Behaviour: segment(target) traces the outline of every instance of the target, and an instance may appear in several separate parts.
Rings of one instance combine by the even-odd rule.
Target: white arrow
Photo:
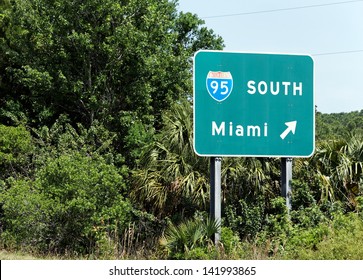
[[[297,121],[290,121],[292,122],[287,122],[284,124],[288,126],[287,127],[284,132],[280,135],[281,139],[284,140],[287,135],[291,132],[294,134],[295,134],[296,127],[297,123]]]

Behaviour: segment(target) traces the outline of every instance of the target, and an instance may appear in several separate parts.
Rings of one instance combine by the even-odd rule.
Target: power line
[[[346,4],[351,3],[359,2],[363,2],[363,0],[354,0],[352,1],[348,1],[332,3],[320,4],[303,6],[287,8],[274,9],[251,12],[247,12],[231,14],[219,15],[202,17],[202,19],[220,18],[225,17],[241,16],[258,14],[267,13],[279,12],[284,11],[297,10],[302,9],[313,8],[329,6]]]
[[[345,54],[354,53],[363,52],[363,49],[359,49],[361,50],[356,50],[342,51],[336,52],[322,53],[312,54],[312,56],[318,56],[333,55]]]

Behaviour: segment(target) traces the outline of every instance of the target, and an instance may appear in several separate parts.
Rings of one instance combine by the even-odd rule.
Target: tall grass
[[[211,246],[210,242],[206,236],[202,234],[191,243],[183,239],[181,250],[178,250],[181,233],[195,237],[196,232],[200,232],[200,225],[194,221],[187,222],[183,226],[175,227],[177,233],[169,230],[169,236],[160,247],[160,236],[156,236],[146,244],[139,242],[137,237],[139,233],[132,223],[126,231],[122,240],[107,238],[102,246],[92,254],[82,256],[74,255],[40,255],[30,251],[0,250],[0,259],[5,260],[66,259],[166,259],[170,257],[181,259],[239,259],[264,260],[363,260],[363,222],[362,215],[354,213],[348,214],[338,214],[331,220],[322,223],[314,227],[303,228],[293,227],[287,236],[283,239],[279,236],[267,236],[262,233],[256,239],[241,241],[235,233],[229,228],[222,228],[222,242],[219,247]],[[168,255],[165,251],[165,245],[171,246]],[[191,231],[195,233],[190,235]]]

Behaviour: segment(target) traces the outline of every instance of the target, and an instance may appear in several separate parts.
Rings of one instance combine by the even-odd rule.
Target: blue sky
[[[318,107],[318,111],[325,113],[334,113],[355,111],[363,109],[363,0],[357,1],[331,0],[252,0],[179,0],[179,11],[195,13],[205,21],[205,25],[223,38],[226,51],[306,54],[311,55],[315,63],[315,102]]]

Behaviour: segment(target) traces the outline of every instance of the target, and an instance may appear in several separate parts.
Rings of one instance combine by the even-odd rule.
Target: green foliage
[[[92,251],[104,234],[111,236],[116,233],[121,234],[130,220],[132,207],[124,197],[126,189],[122,172],[98,157],[94,158],[77,153],[63,155],[55,159],[48,159],[43,168],[39,169],[33,182],[21,180],[12,182],[9,190],[1,194],[1,201],[4,213],[4,238],[12,238],[18,245],[33,246],[38,249],[62,252],[69,250],[85,253]]]
[[[326,221],[327,218],[322,211],[319,206],[315,205],[304,208],[301,208],[297,211],[292,211],[291,216],[292,221],[300,226],[305,228],[314,227],[325,221]],[[331,214],[331,212],[330,212],[326,214]]]
[[[339,139],[348,137],[353,134],[362,134],[363,132],[362,121],[363,123],[363,110],[346,113],[339,113],[323,114],[319,112],[316,113],[316,135],[318,140]]]
[[[224,158],[222,164],[222,186],[224,194],[224,207],[225,225],[229,227],[239,234],[240,238],[251,240],[255,238],[258,233],[262,230],[266,220],[266,215],[270,213],[271,207],[270,201],[280,195],[279,173],[280,163],[279,159],[261,158]]]
[[[3,242],[7,247],[24,248],[37,247],[37,249],[47,249],[44,245],[49,242],[48,231],[48,227],[50,223],[51,215],[53,206],[53,202],[44,195],[36,190],[31,182],[24,180],[13,180],[10,182],[11,188],[0,194],[0,202],[2,205],[3,216],[1,221],[4,227],[1,236]]]
[[[225,215],[226,223],[234,232],[238,233],[241,238],[254,238],[262,228],[264,212],[264,206],[261,201],[256,201],[248,203],[244,200],[240,199],[236,205],[226,205]]]
[[[0,159],[1,163],[7,164],[20,163],[25,160],[24,156],[25,156],[31,152],[32,146],[31,138],[29,133],[24,126],[13,127],[5,126],[0,124]]]
[[[172,109],[164,114],[164,118],[163,128],[156,136],[156,140],[145,147],[140,159],[140,168],[133,172],[133,188],[131,194],[136,204],[141,202],[141,205],[156,215],[163,217],[172,215],[174,213],[182,212],[186,215],[191,215],[198,206],[201,211],[206,207],[208,200],[209,180],[207,163],[205,159],[197,156],[193,151],[192,128],[192,108],[190,102],[184,101],[173,105]]]
[[[63,114],[51,127],[43,126],[38,129],[33,129],[34,137],[34,141],[37,147],[37,152],[35,158],[35,164],[42,166],[49,156],[56,158],[62,155],[77,151],[90,156],[101,156],[109,163],[115,164],[117,166],[125,168],[124,163],[124,159],[122,155],[115,151],[114,147],[117,137],[116,133],[110,131],[97,121],[96,121],[87,129],[81,124],[73,126],[69,123],[69,119]]]
[[[316,227],[297,231],[292,239],[290,240],[285,252],[280,258],[299,259],[335,260],[349,259],[350,260],[363,259],[362,249],[363,247],[362,239],[363,225],[363,220],[357,215],[352,213],[348,215],[337,214],[332,221],[323,223]]]
[[[291,229],[291,225],[289,217],[288,210],[286,206],[286,201],[283,197],[279,197],[271,200],[271,204],[270,211],[266,216],[265,229],[267,233],[278,236],[281,235],[287,235]]]
[[[171,223],[169,225],[165,232],[163,237],[160,242],[162,246],[166,249],[168,258],[177,259],[200,258],[205,258],[208,254],[208,247],[213,246],[213,235],[218,232],[220,225],[215,220],[209,219],[194,218],[194,219],[183,222],[177,226]]]
[[[265,217],[262,230],[258,234],[255,240],[256,244],[260,245],[265,246],[266,254],[269,256],[275,255],[277,251],[278,252],[284,248],[286,241],[291,233],[292,229],[292,224],[288,212],[285,199],[281,197],[271,199],[271,205]]]
[[[228,257],[228,255],[232,255],[234,253],[239,249],[240,243],[240,239],[237,233],[234,232],[231,228],[225,227],[221,227],[221,241],[224,251],[224,252]]]
[[[13,125],[24,123],[36,129],[50,127],[62,116],[67,116],[68,122],[73,128],[80,125],[87,129],[93,126],[102,126],[115,135],[113,147],[117,154],[122,154],[129,166],[133,167],[137,164],[143,149],[153,139],[154,129],[161,129],[163,111],[169,109],[173,103],[190,97],[192,91],[191,72],[193,53],[201,48],[221,49],[224,45],[222,39],[207,28],[202,26],[204,22],[195,15],[188,13],[178,13],[176,8],[177,2],[164,0],[130,0],[121,2],[113,0],[97,1],[93,0],[75,1],[16,0],[4,2],[0,11],[0,122]]]
[[[196,16],[189,13],[177,13],[176,2],[164,0],[130,0],[121,2],[113,0],[97,1],[93,0],[75,1],[16,0],[8,3],[0,13],[0,89],[2,93],[0,97],[0,122],[14,124],[25,121],[33,127],[51,126],[61,115],[67,115],[72,126],[79,123],[88,128],[96,121],[103,125],[109,130],[117,133],[118,151],[123,153],[130,166],[136,164],[142,148],[152,139],[153,128],[160,129],[162,112],[167,109],[176,101],[190,96],[192,89],[190,76],[191,60],[193,53],[201,48],[221,49],[223,45],[222,39],[214,34],[212,30],[202,27],[203,21]]]
[[[293,180],[292,183],[292,198],[293,204],[292,202],[293,209],[299,209],[303,207],[308,207],[316,203],[317,199],[316,199],[313,186],[312,181],[309,185],[307,182],[298,180]]]
[[[362,142],[362,136],[356,135],[346,140],[329,142],[331,141],[322,142],[317,148],[317,150],[311,160],[316,165],[317,173],[320,179],[322,190],[322,198],[332,201],[339,200],[343,202],[351,209],[356,206],[355,197],[360,195],[360,191],[362,182],[362,170],[363,162],[362,153],[363,149]]]
[[[34,149],[34,147],[30,133],[26,129],[25,127],[21,125],[16,127],[6,126],[0,124],[0,170],[1,172],[0,179],[4,179],[9,176],[13,176],[18,172],[22,171],[24,173],[28,172],[27,165],[30,161],[30,156]]]

